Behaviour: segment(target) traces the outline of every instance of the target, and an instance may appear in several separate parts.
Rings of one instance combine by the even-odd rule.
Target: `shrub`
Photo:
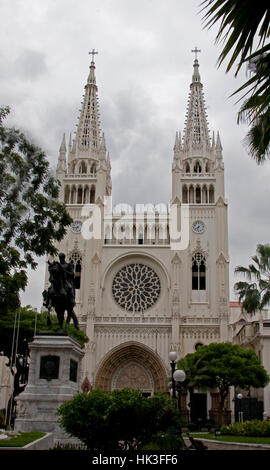
[[[64,403],[59,407],[58,412],[60,416],[60,425],[70,434],[78,438],[92,451],[137,450],[147,443],[154,442],[152,438],[160,432],[166,434],[170,428],[179,429],[180,420],[178,411],[174,402],[164,394],[156,394],[152,397],[146,399],[139,390],[122,389],[104,393],[100,390],[94,390],[86,395],[78,393],[71,400]],[[175,436],[167,436],[168,445],[174,445],[171,441],[175,440]]]
[[[270,421],[250,420],[251,421],[246,421],[242,423],[237,423],[221,427],[222,434],[236,435],[249,436],[270,436]]]

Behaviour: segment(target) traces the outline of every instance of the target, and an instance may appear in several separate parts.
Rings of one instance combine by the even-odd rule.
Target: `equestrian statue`
[[[78,319],[77,318],[74,311],[75,301],[75,277],[73,264],[65,261],[65,254],[61,253],[59,255],[59,261],[48,262],[49,268],[49,281],[51,285],[49,286],[48,290],[44,290],[42,294],[44,299],[43,304],[48,310],[47,317],[47,326],[51,326],[50,312],[52,307],[54,308],[57,315],[60,331],[67,333],[69,323],[72,319],[75,327],[79,329]],[[67,312],[66,325],[65,332],[63,329],[63,325],[65,314]]]

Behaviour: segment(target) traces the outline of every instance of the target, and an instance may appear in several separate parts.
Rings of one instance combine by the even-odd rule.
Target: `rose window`
[[[159,278],[153,269],[148,266],[138,263],[134,263],[123,267],[114,277],[112,285],[112,292],[115,300],[121,307],[128,311],[135,311],[133,312],[143,311],[154,305],[160,294],[161,287]]]

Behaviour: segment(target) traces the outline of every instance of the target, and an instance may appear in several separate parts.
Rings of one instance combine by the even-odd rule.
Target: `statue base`
[[[28,383],[24,391],[16,398],[17,408],[17,414],[14,427],[15,431],[31,431],[52,432],[54,436],[54,440],[65,441],[68,437],[66,433],[59,427],[59,418],[56,414],[56,410],[62,403],[71,399],[80,387],[82,370],[81,369],[81,364],[84,353],[78,343],[72,338],[66,335],[56,335],[46,334],[35,336],[33,342],[29,345],[31,353]]]

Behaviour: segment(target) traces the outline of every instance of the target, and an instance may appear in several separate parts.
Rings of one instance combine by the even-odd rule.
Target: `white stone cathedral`
[[[104,137],[100,129],[98,100],[93,50],[89,74],[86,85],[75,139],[70,139],[67,149],[64,136],[59,153],[57,176],[61,183],[60,199],[65,202],[67,209],[74,221],[58,247],[74,265],[76,288],[76,313],[81,327],[87,334],[90,340],[86,347],[83,369],[83,389],[95,387],[107,391],[124,387],[139,388],[147,395],[159,391],[168,391],[169,361],[168,356],[170,351],[176,351],[179,358],[195,351],[198,345],[228,340],[229,302],[229,274],[227,204],[224,193],[224,166],[219,132],[210,139],[198,60],[195,56],[183,138],[177,131],[172,164],[172,196],[167,208],[145,206],[142,210],[127,208],[113,210],[110,218],[111,176],[111,164]],[[176,207],[179,222],[183,208],[188,209],[188,239],[185,246],[172,244],[170,228],[170,208]],[[94,220],[93,213],[100,224],[100,228],[95,236],[87,236],[87,230],[91,225],[89,221]],[[49,286],[46,272],[45,289]],[[180,219],[180,226],[184,226],[184,221]]]

